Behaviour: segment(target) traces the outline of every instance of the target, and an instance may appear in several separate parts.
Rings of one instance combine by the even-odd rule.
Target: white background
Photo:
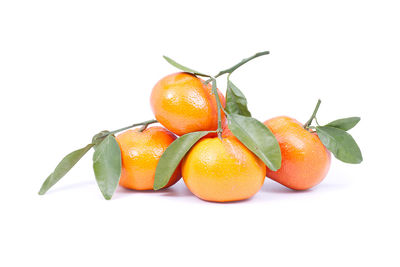
[[[399,111],[400,67],[399,10],[398,1],[139,1],[0,1],[0,60],[1,176],[0,266],[262,266],[399,266],[399,141]],[[333,160],[330,172],[322,184],[306,192],[294,192],[268,179],[258,194],[249,200],[230,204],[218,204],[201,201],[189,192],[182,181],[170,189],[158,192],[135,192],[119,188],[111,201],[104,201],[97,187],[91,168],[91,153],[43,197],[36,195],[40,185],[64,155],[88,143],[94,134],[105,129],[112,130],[153,117],[149,104],[149,95],[154,84],[162,77],[176,70],[165,62],[161,56],[167,55],[186,65],[201,71],[214,74],[259,51],[270,50],[271,54],[251,62],[232,75],[232,80],[245,92],[253,115],[262,121],[277,115],[288,115],[304,122],[308,119],[318,98],[323,101],[318,115],[321,123],[348,116],[362,116],[360,124],[351,132],[363,151],[364,161],[361,165],[349,165]],[[220,79],[219,88],[224,92],[225,79]]]

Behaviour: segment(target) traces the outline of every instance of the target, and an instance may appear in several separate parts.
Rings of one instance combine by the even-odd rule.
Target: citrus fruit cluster
[[[151,107],[156,119],[135,124],[113,131],[103,131],[95,135],[90,144],[67,155],[43,183],[38,194],[43,194],[62,178],[90,149],[94,147],[93,168],[98,185],[105,199],[111,199],[118,185],[132,190],[157,190],[174,185],[182,176],[186,185],[192,193],[201,199],[209,201],[222,202],[236,201],[250,198],[260,190],[266,176],[294,190],[306,190],[321,182],[327,174],[331,163],[331,153],[339,160],[349,163],[361,163],[362,157],[360,149],[348,131],[359,122],[360,117],[351,117],[334,121],[322,126],[318,124],[316,117],[321,101],[319,100],[310,119],[304,125],[292,118],[284,116],[272,118],[263,123],[252,117],[247,105],[247,101],[243,93],[231,80],[231,74],[244,64],[256,58],[270,53],[265,51],[244,59],[232,67],[221,71],[214,76],[202,73],[182,65],[168,57],[164,57],[169,63],[182,71],[167,76],[158,81],[152,90],[150,99]],[[217,78],[227,74],[227,87],[225,97],[217,88]],[[158,122],[163,126],[148,126]]]

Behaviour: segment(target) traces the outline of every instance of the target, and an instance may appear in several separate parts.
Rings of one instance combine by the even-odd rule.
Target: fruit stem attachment
[[[149,124],[144,124],[139,130],[139,132],[142,132],[147,129],[147,128]]]
[[[221,139],[222,141],[222,124],[221,111],[223,108],[219,98],[217,87],[217,82],[215,77],[211,77],[212,83],[212,92],[214,95],[216,100],[218,113],[218,123],[217,134],[220,140]]]
[[[207,84],[212,81],[212,80],[221,76],[228,73],[229,75],[231,74],[237,69],[248,62],[256,58],[265,55],[267,55],[271,52],[267,51],[262,51],[264,52],[259,52],[250,57],[244,59],[235,65],[227,69],[220,71],[218,74],[204,82]]]
[[[307,130],[308,129],[309,129],[311,124],[314,119],[316,119],[316,115],[320,106],[321,102],[321,101],[319,98],[318,101],[314,110],[311,117],[310,118],[304,125],[303,128]]]
[[[151,123],[156,123],[159,121],[155,120],[149,120],[139,123],[133,124],[129,126],[121,128],[117,130],[111,132],[108,134],[114,134],[128,129],[133,127],[140,126],[144,126],[138,131],[142,131],[146,129],[148,125],[153,124]]]

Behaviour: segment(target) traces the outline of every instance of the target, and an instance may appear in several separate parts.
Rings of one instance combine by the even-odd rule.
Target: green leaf
[[[172,59],[166,56],[163,56],[164,59],[173,66],[185,72],[186,72],[192,73],[199,76],[207,77],[211,77],[209,75],[203,74],[197,71],[190,68],[184,66],[178,63]]]
[[[103,141],[107,136],[108,134],[109,136],[110,132],[106,130],[104,130],[102,131],[97,134],[93,136],[92,140],[92,144],[96,145]]]
[[[239,88],[234,85],[230,80],[228,80],[228,84],[226,92],[226,107],[225,109],[228,113],[233,114],[237,114],[249,117],[251,117],[251,113],[249,111],[247,107],[247,100],[244,95]]]
[[[338,159],[344,162],[349,163],[357,164],[362,162],[363,158],[360,150],[357,144],[351,135],[345,131],[341,129],[328,126],[317,126],[316,128],[318,136],[327,149],[331,151],[335,156]]]
[[[162,188],[167,185],[172,175],[180,163],[183,158],[193,145],[199,140],[203,137],[207,135],[211,131],[199,131],[186,134],[180,137],[170,144],[165,151],[161,157],[156,168],[155,177],[153,188],[154,190],[158,190]]]
[[[254,118],[242,116],[237,114],[231,114],[227,114],[228,123],[228,127],[237,138],[250,150],[256,155],[273,171],[278,170],[281,166],[281,153],[280,149],[279,144],[275,137],[269,129],[262,123]]]
[[[360,121],[360,117],[348,117],[350,118],[345,118],[336,120],[331,122],[324,126],[328,126],[338,128],[346,131],[351,129],[352,128]]]
[[[105,199],[110,200],[117,187],[119,182],[121,171],[121,153],[120,148],[118,144],[113,135],[108,135],[105,139],[94,147],[95,151],[93,155],[93,167],[97,183]]]
[[[54,171],[49,175],[42,185],[39,192],[39,195],[43,195],[55,184],[70,171],[77,162],[93,147],[93,144],[88,144],[88,145],[82,148],[72,152],[63,158],[60,162],[56,167]]]

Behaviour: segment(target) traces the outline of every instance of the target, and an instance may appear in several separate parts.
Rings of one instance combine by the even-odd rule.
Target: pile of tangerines
[[[232,67],[221,71],[215,76],[205,74],[184,66],[169,58],[164,57],[169,63],[183,71],[169,75],[158,81],[152,90],[150,100],[152,109],[156,119],[139,123],[113,131],[103,131],[95,135],[88,145],[67,155],[47,178],[38,193],[43,194],[62,178],[90,149],[94,147],[93,162],[94,173],[99,187],[105,199],[111,199],[118,185],[132,190],[158,190],[172,186],[183,177],[185,184],[194,195],[206,201],[225,202],[243,200],[251,197],[259,191],[263,184],[266,176],[294,190],[306,190],[320,183],[328,173],[332,154],[341,161],[354,164],[363,161],[360,149],[348,131],[359,122],[360,117],[352,117],[336,120],[325,125],[319,125],[316,116],[321,101],[318,102],[309,120],[303,124],[292,118],[284,116],[272,118],[263,123],[252,117],[247,105],[247,101],[243,93],[231,80],[231,74],[241,66],[251,60],[270,53],[266,51],[254,55],[241,61]],[[217,78],[224,75],[227,79],[227,88],[225,96],[217,89]],[[158,122],[163,126],[149,126]]]

